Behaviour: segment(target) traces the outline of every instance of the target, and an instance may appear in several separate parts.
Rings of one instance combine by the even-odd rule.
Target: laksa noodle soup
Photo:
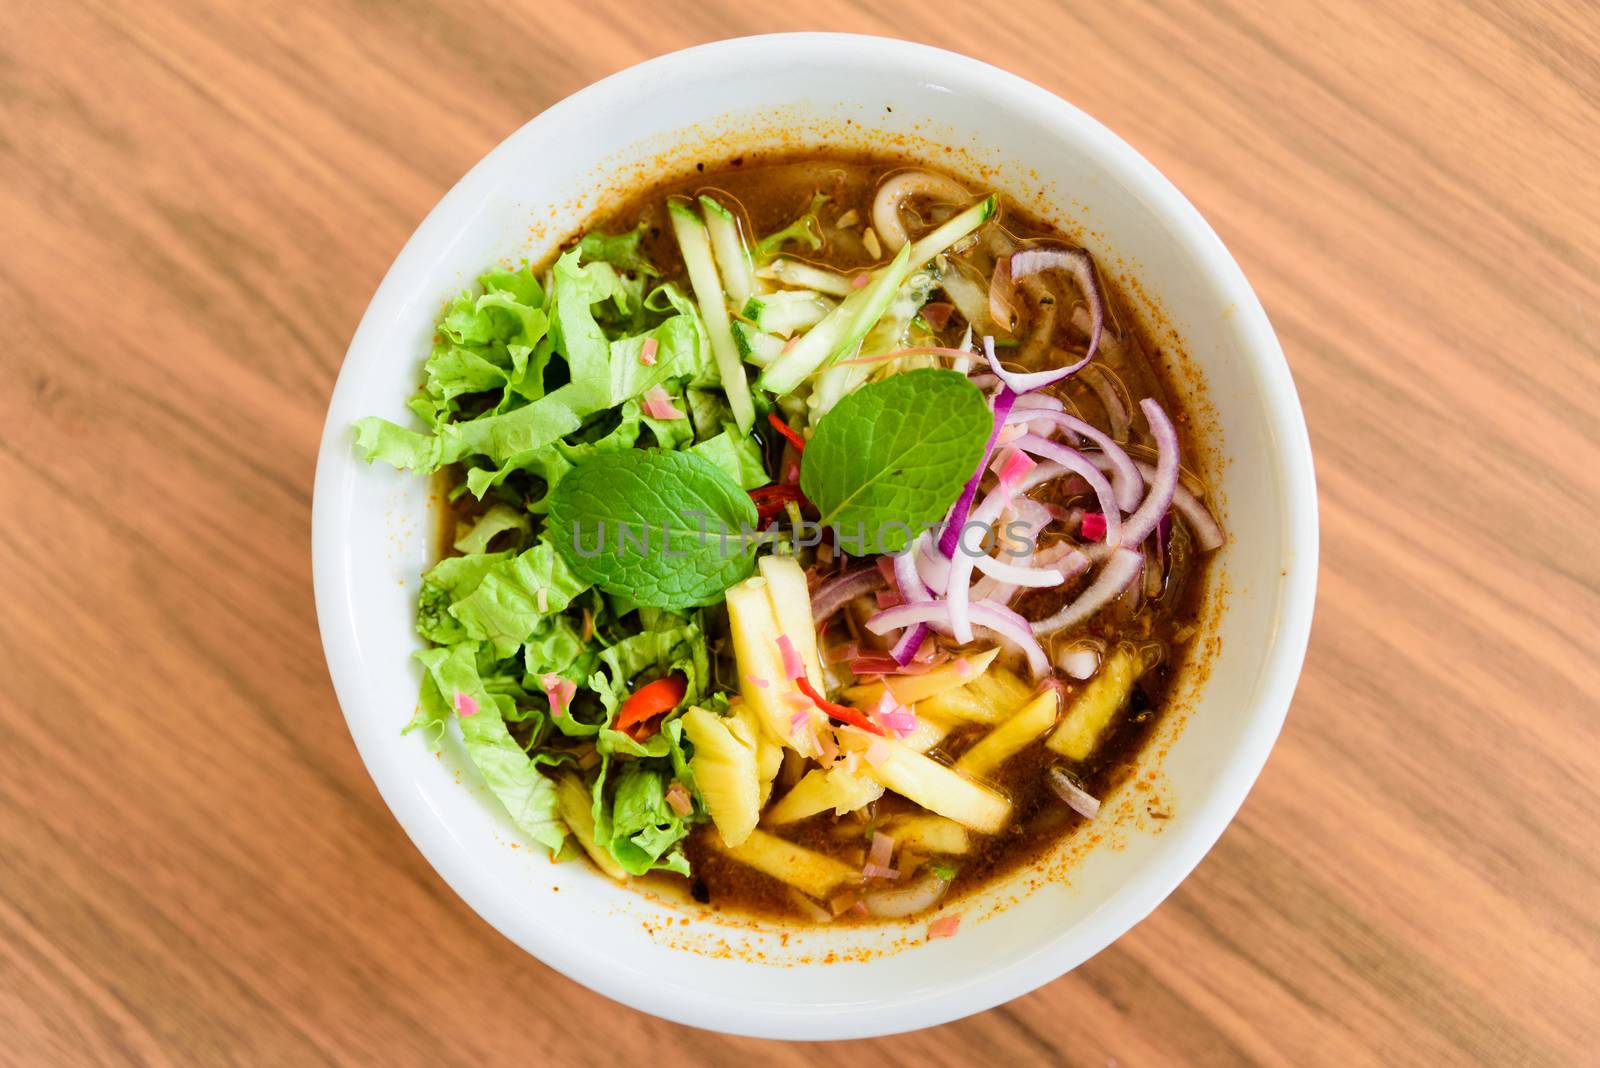
[[[827,925],[923,914],[1026,863],[1092,821],[1149,736],[1190,656],[1210,555],[1225,539],[1185,461],[1191,424],[1124,300],[1088,253],[995,193],[906,161],[810,157],[705,169],[623,203],[549,262],[487,272],[444,308],[413,408],[421,429],[362,419],[356,441],[365,456],[439,478],[449,501],[440,561],[423,576],[417,614],[424,682],[411,732],[459,735],[466,754],[522,833],[560,859],[590,863],[616,881],[672,882],[709,907]],[[943,908],[927,935],[952,934],[960,913]]]

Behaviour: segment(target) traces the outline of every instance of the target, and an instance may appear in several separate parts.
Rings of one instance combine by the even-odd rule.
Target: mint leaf
[[[636,604],[673,610],[716,603],[728,587],[748,576],[753,569],[754,539],[739,540],[741,532],[751,532],[759,521],[754,505],[738,485],[712,461],[692,453],[633,449],[597,454],[584,460],[563,478],[549,497],[549,534],[574,574],[609,593],[627,596]]]
[[[980,391],[962,375],[948,370],[925,369],[911,371],[860,387],[839,401],[820,421],[802,456],[801,489],[821,512],[820,526],[834,528],[845,550],[855,555],[902,551],[917,531],[940,522],[981,460],[994,418]]]

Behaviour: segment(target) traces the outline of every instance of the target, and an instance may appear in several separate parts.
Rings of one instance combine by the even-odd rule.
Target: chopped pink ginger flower
[[[644,413],[651,418],[664,421],[680,420],[686,418],[685,414],[674,406],[671,398],[662,386],[656,385],[646,392],[642,405]]]
[[[951,937],[955,934],[960,924],[961,914],[958,913],[940,917],[930,922],[927,931],[927,940],[932,940]]]
[[[552,716],[558,717],[566,714],[577,688],[575,683],[554,673],[546,673],[538,680],[548,696]]]
[[[479,704],[474,698],[463,692],[457,691],[454,696],[454,708],[463,719],[476,715],[479,711]]]
[[[851,288],[858,290],[867,286],[870,281],[871,275],[865,271],[853,277],[850,283]]]
[[[664,798],[668,805],[680,816],[689,816],[693,810],[693,801],[686,787],[680,782],[674,781],[665,792]]]
[[[887,742],[881,738],[874,738],[862,755],[867,764],[873,767],[878,767],[889,758],[892,752]]]
[[[796,679],[806,676],[806,668],[802,659],[792,642],[787,635],[778,635],[777,644],[782,657],[784,672],[787,679]]]
[[[765,689],[771,685],[765,678],[752,674],[745,675],[745,681],[755,687],[761,689]]]
[[[943,330],[955,309],[952,304],[944,302],[931,302],[924,305],[921,311],[924,319],[936,330]]]
[[[649,336],[644,342],[639,353],[639,362],[646,366],[652,366],[656,364],[659,345],[658,339]]]
[[[1037,465],[1034,460],[1022,451],[1015,449],[1007,449],[996,462],[995,470],[1000,482],[1013,485]]]
[[[1106,518],[1104,514],[1099,512],[1085,512],[1080,521],[1080,534],[1084,540],[1098,542],[1104,540],[1106,533]]]

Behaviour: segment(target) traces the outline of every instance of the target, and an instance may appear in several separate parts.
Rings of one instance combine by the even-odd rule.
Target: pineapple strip
[[[728,857],[796,888],[814,898],[826,900],[841,883],[860,877],[857,870],[831,857],[794,844],[757,828],[737,846],[724,846],[723,851]]]
[[[591,794],[576,774],[567,773],[557,777],[556,788],[558,807],[563,820],[583,849],[603,873],[620,882],[627,882],[630,876],[618,863],[610,851],[599,843],[595,836]]]
[[[928,810],[983,833],[992,834],[1002,829],[1010,816],[1011,804],[1006,798],[960,773],[895,741],[887,741],[887,755],[875,766],[868,766],[867,772],[888,788]]]
[[[885,831],[893,836],[900,847],[927,854],[963,854],[971,849],[971,836],[965,827],[954,821],[938,815],[923,814],[893,818],[885,826]]]
[[[1087,759],[1095,749],[1102,734],[1120,709],[1126,704],[1139,673],[1139,662],[1131,646],[1121,645],[1106,658],[1099,672],[1076,698],[1059,726],[1047,740],[1049,748],[1073,760],[1080,761]]]
[[[1059,701],[1055,689],[1046,689],[986,735],[956,761],[954,766],[957,771],[977,777],[988,777],[1005,762],[1051,728],[1056,723]]]
[[[954,722],[936,713],[925,711],[924,706],[918,705],[915,712],[918,720],[918,726],[913,732],[900,740],[901,744],[919,753],[924,753],[935,746],[954,729]]]
[[[766,579],[757,575],[728,589],[726,600],[742,696],[755,713],[765,732],[773,742],[791,746],[807,757],[815,753],[815,743],[810,731],[793,732],[791,718],[797,706],[790,704],[785,695],[800,693],[785,674],[777,641],[780,631],[768,592]]]
[[[748,837],[758,822],[761,803],[761,781],[757,758],[757,742],[751,723],[738,717],[723,718],[703,708],[692,707],[682,716],[684,730],[695,750],[690,762],[696,786],[725,845],[736,846]]]
[[[767,595],[781,633],[789,638],[805,665],[810,682],[820,693],[825,691],[825,681],[817,647],[809,593],[804,573],[794,557],[768,556],[761,557],[758,563],[761,576],[767,580]]]
[[[931,714],[945,718],[987,724],[997,724],[1005,718],[1007,709],[993,702],[981,698],[967,685],[923,699],[914,707],[919,716]]]
[[[787,794],[767,810],[762,821],[768,825],[779,825],[798,821],[828,810],[833,810],[836,815],[842,815],[860,808],[881,796],[885,790],[882,784],[865,775],[851,773],[841,765],[828,770],[814,769],[807,773]]]

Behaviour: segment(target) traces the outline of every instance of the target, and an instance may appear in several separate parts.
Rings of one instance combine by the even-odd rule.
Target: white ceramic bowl
[[[929,1026],[989,1008],[1056,978],[1106,946],[1152,910],[1199,861],[1236,812],[1279,732],[1301,665],[1312,613],[1318,545],[1312,461],[1294,386],[1270,324],[1234,260],[1194,208],[1144,159],[1095,121],[1039,87],[969,58],[900,41],[843,35],[792,34],[725,41],[654,59],[607,78],[547,110],[490,152],[432,211],[394,262],[354,336],[331,402],[318,465],[312,522],[317,611],[332,679],[359,751],[387,803],[430,863],[471,906],[515,943],[580,983],[638,1009],[697,1026],[752,1035],[814,1039],[865,1036]],[[923,925],[784,932],[770,924],[706,918],[687,905],[644,897],[611,884],[582,864],[554,865],[523,843],[455,750],[399,733],[416,705],[413,604],[432,538],[426,481],[356,459],[348,426],[368,413],[403,420],[441,303],[494,260],[545,255],[614,191],[658,172],[775,145],[875,145],[926,154],[1002,189],[1082,235],[1105,266],[1133,271],[1188,351],[1176,377],[1204,379],[1208,428],[1226,463],[1206,462],[1232,539],[1219,564],[1226,595],[1214,632],[1221,649],[1204,684],[1192,684],[1139,771],[1174,818],[1160,823],[1142,817],[1151,796],[1130,786],[1107,800],[1105,842],[1069,846],[1045,868],[961,903],[965,920],[956,938],[923,944]]]

